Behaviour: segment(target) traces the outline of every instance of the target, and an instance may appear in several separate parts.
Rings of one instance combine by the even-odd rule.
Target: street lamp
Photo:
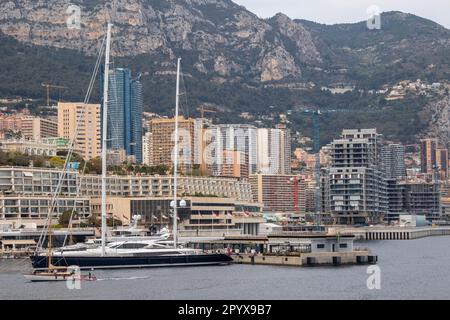
[[[186,201],[182,199],[179,202],[177,206],[175,199],[170,202],[170,207],[172,208],[173,218],[173,233],[174,243],[175,249],[177,246],[177,225],[178,213],[177,213],[179,208],[185,208],[186,206]]]

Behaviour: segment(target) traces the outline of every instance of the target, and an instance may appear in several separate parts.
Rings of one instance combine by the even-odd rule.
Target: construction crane
[[[203,105],[198,108],[197,107],[197,111],[199,111],[202,119],[204,119],[205,112],[206,113],[217,113],[218,111],[214,109],[210,108],[207,108]]]
[[[321,211],[322,213],[321,206],[321,164],[320,151],[321,147],[320,138],[320,115],[322,114],[321,110],[304,110],[305,113],[312,114],[313,124],[313,134],[314,146],[313,151],[316,157],[315,169],[314,173],[316,186],[315,184],[316,191],[315,189],[315,223],[319,229],[322,222]]]
[[[50,84],[42,83],[41,86],[46,88],[47,98],[47,106],[50,107],[50,88],[59,89],[67,89],[67,87],[63,86],[54,85]]]

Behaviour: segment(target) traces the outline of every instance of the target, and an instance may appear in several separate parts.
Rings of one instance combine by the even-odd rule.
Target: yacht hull
[[[81,269],[107,269],[130,268],[166,267],[194,266],[211,265],[219,265],[228,264],[234,259],[224,254],[215,254],[193,255],[186,254],[186,255],[143,256],[69,256],[52,256],[52,262],[53,266],[62,267],[77,266]],[[31,259],[33,268],[38,269],[44,269],[48,267],[48,258],[45,256],[32,256]]]

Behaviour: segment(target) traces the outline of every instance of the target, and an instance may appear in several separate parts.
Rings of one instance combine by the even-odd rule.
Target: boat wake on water
[[[143,280],[152,278],[149,276],[145,276],[147,277],[118,277],[102,278],[98,278],[97,281],[116,281],[133,280]]]

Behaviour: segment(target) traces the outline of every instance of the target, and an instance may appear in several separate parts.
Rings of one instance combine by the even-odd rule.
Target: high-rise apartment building
[[[450,177],[449,172],[449,153],[448,149],[437,149],[436,161],[439,174],[441,180],[445,180]]]
[[[354,224],[380,221],[388,210],[387,183],[383,173],[378,169],[379,163],[379,135],[375,129],[358,129],[356,130],[343,130],[341,138],[333,141],[331,145],[331,166],[327,171],[323,186],[327,188],[322,194],[327,198],[323,200],[325,212],[330,212],[336,223],[343,224]]]
[[[114,150],[125,149],[127,156],[134,156],[137,163],[142,163],[142,119],[143,109],[142,86],[139,79],[132,79],[131,73],[130,69],[118,68],[110,71],[110,79],[108,99],[109,99],[108,108],[108,148]]]
[[[30,116],[26,116],[22,118],[22,122],[21,129],[22,137],[29,140],[39,140],[43,138],[58,137],[58,122],[53,120],[39,117]]]
[[[290,132],[284,125],[280,125],[275,128],[256,128],[255,126],[243,124],[222,124],[218,125],[213,125],[207,129],[208,134],[207,143],[211,148],[211,157],[213,158],[212,171],[213,175],[221,175],[221,167],[224,162],[224,151],[238,151],[245,155],[248,167],[249,174],[259,173],[268,174],[289,174],[291,171],[291,139]]]
[[[430,138],[426,139],[422,139],[421,142],[420,158],[421,160],[421,172],[424,173],[428,174],[432,174],[434,173],[434,169],[437,163],[436,154],[437,156],[436,152],[438,148],[438,139],[434,138]]]
[[[249,179],[252,188],[253,200],[259,203],[263,203],[263,211],[267,212],[284,213],[282,212],[293,213],[306,213],[306,183],[301,177],[294,175],[272,174],[252,174]]]
[[[83,158],[90,159],[100,156],[101,152],[101,113],[99,104],[69,103],[60,103],[58,105],[58,136],[70,139],[75,139],[74,147],[82,153]]]
[[[180,169],[185,172],[191,171],[194,165],[201,165],[201,158],[202,142],[199,138],[203,129],[202,126],[202,119],[186,119],[180,115],[178,120],[179,134],[178,144]],[[150,162],[153,165],[165,165],[169,167],[173,167],[173,157],[175,137],[175,118],[167,119],[154,119],[150,121],[151,133],[150,144],[149,148],[151,149]]]
[[[143,164],[148,165],[152,165],[152,156],[152,132],[147,132],[143,137],[143,144],[142,142],[143,150]]]
[[[437,138],[429,138],[421,140],[421,149],[420,153],[421,157],[421,172],[429,175],[434,176],[436,169],[440,179],[443,180],[447,179],[449,176],[449,156],[448,149],[443,148],[439,148],[439,142]]]
[[[291,149],[290,132],[285,128],[278,128],[274,129],[270,128],[257,128],[257,172],[267,174],[289,174],[291,171]]]
[[[257,167],[257,129],[255,126],[243,124],[222,124],[218,125],[214,125],[207,129],[208,135],[207,140],[209,155],[212,159],[208,159],[211,163],[212,167],[212,173],[215,175],[220,175],[221,169],[221,165],[224,161],[223,156],[225,150],[238,151],[244,154],[248,162],[248,169],[250,174],[256,173]]]
[[[382,146],[381,151],[381,170],[384,172],[386,177],[390,179],[395,179],[407,176],[406,175],[405,156],[405,146],[398,144],[390,144],[388,145]]]
[[[220,176],[224,177],[245,178],[249,177],[248,167],[248,163],[247,154],[237,151],[223,150],[223,159],[224,161],[221,166]]]

